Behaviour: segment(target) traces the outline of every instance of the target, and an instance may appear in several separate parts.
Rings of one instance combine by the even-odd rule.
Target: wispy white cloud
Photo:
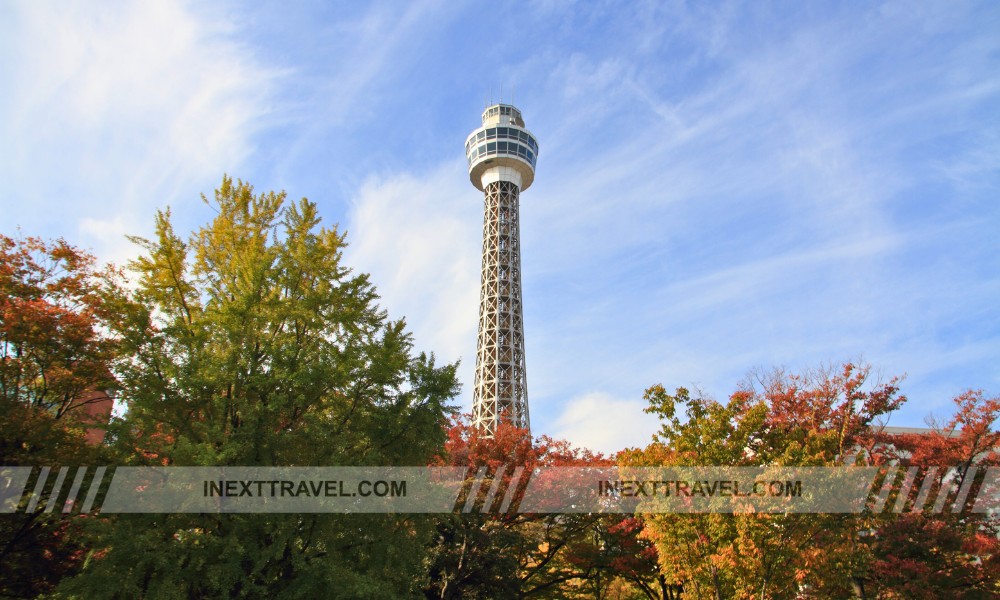
[[[369,175],[367,160],[388,142],[369,137],[378,124],[395,121],[401,123],[410,114],[387,111],[391,98],[412,97],[413,91],[403,82],[415,72],[414,63],[420,56],[419,49],[460,12],[454,4],[437,0],[420,0],[403,4],[391,2],[371,2],[346,8],[340,5],[333,9],[339,18],[318,23],[302,23],[308,43],[297,42],[291,45],[299,52],[295,75],[295,90],[287,98],[289,109],[282,114],[283,133],[289,136],[287,143],[271,150],[273,174],[281,184],[297,185],[294,175],[337,188],[338,195],[350,197]],[[317,155],[334,164],[317,165]],[[365,171],[353,168],[365,163]],[[357,152],[363,146],[368,152]]]
[[[575,445],[611,455],[622,449],[632,447],[644,447],[650,443],[652,436],[660,427],[656,418],[643,412],[645,406],[641,399],[622,399],[603,392],[588,392],[568,399],[561,407],[561,412],[551,424],[554,438],[571,440]]]
[[[369,99],[381,93],[400,91],[386,89],[394,79],[392,75],[397,69],[405,68],[406,58],[412,58],[415,41],[428,35],[428,31],[448,18],[448,3],[437,0],[422,0],[401,5],[395,4],[373,5],[356,21],[351,24],[342,39],[345,51],[341,61],[332,67],[337,72],[329,77],[325,90],[329,95],[324,114],[334,124],[357,120],[359,116],[371,110]]]
[[[448,362],[462,361],[460,377],[464,385],[463,403],[466,410],[471,408],[471,389],[478,313],[482,208],[482,196],[469,184],[462,162],[447,163],[424,175],[401,174],[367,180],[353,201],[347,222],[349,248],[345,253],[345,262],[360,272],[370,272],[384,304],[393,318],[405,317],[414,335],[417,350],[435,351],[437,359]]]
[[[0,128],[4,159],[0,168],[4,202],[10,203],[2,218],[5,230],[19,223],[34,231],[57,231],[107,256],[121,257],[131,252],[120,231],[144,232],[155,208],[179,203],[188,217],[201,192],[211,188],[225,172],[234,172],[254,150],[255,137],[267,123],[269,91],[278,73],[261,65],[239,40],[233,21],[221,10],[197,10],[188,4],[149,1],[93,4],[84,2],[7,4],[2,33],[7,61],[0,71],[14,93],[3,95]]]

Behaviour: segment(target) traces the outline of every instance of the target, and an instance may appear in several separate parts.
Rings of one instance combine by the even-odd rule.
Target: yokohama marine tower
[[[538,150],[537,140],[525,127],[520,111],[507,103],[488,106],[482,115],[482,125],[468,136],[465,148],[472,185],[484,192],[485,203],[483,233],[482,264],[477,353],[473,403],[473,423],[492,435],[499,420],[504,419],[519,427],[530,429],[525,365],[519,233],[519,193],[532,185]]]

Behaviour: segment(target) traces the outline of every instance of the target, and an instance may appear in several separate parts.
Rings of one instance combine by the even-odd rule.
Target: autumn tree
[[[683,388],[671,395],[660,385],[646,391],[647,411],[661,417],[661,428],[653,445],[642,451],[622,454],[621,463],[634,466],[843,466],[855,460],[855,448],[865,445],[877,421],[904,402],[895,379],[885,382],[871,381],[871,368],[847,364],[838,370],[828,369],[792,376],[780,371],[751,377],[724,403],[693,395]],[[851,596],[855,577],[866,570],[870,556],[858,537],[870,525],[863,515],[799,514],[647,514],[645,534],[654,542],[659,552],[661,570],[669,581],[683,585],[685,598],[792,598],[804,593],[816,593],[820,597]]]
[[[550,598],[594,597],[592,586],[602,587],[617,575],[611,562],[589,560],[607,519],[597,514],[536,514],[519,511],[519,493],[533,470],[540,467],[575,467],[611,465],[611,460],[547,436],[532,439],[528,431],[500,422],[492,436],[487,436],[463,419],[458,419],[449,430],[449,438],[437,464],[468,467],[473,475],[481,470],[499,479],[497,497],[500,501],[510,486],[522,485],[512,495],[511,511],[492,511],[485,505],[485,485],[474,503],[484,511],[441,517],[429,558],[430,583],[424,592],[428,598],[464,598],[527,597]],[[523,475],[516,480],[511,476],[519,466]]]
[[[879,463],[917,469],[922,475],[920,488],[928,483],[928,497],[935,499],[924,506],[901,505],[905,512],[883,514],[876,529],[869,538],[873,560],[863,582],[867,598],[993,598],[1000,594],[1000,520],[992,513],[971,511],[976,497],[997,494],[997,490],[986,489],[982,467],[1000,466],[1000,433],[994,429],[1000,414],[1000,398],[989,398],[981,391],[967,391],[954,398],[955,412],[949,420],[938,423],[928,433],[892,435],[879,432],[871,449],[872,459]],[[888,499],[895,506],[902,490],[896,489]],[[959,497],[959,489],[968,488],[964,503]],[[903,501],[916,502],[911,493]]]
[[[103,281],[114,272],[96,268],[94,257],[62,240],[49,242],[33,237],[11,238],[0,234],[0,466],[49,466],[90,465],[103,456],[103,449],[87,443],[87,430],[100,434],[104,419],[93,419],[88,410],[96,392],[111,391],[116,385],[110,369],[115,350],[113,340],[102,332],[108,321],[102,294]],[[31,596],[48,590],[64,576],[75,571],[79,565],[83,549],[70,538],[71,520],[61,515],[43,514],[44,505],[39,505],[35,512],[0,515],[0,594],[15,596]]]
[[[655,545],[642,534],[645,525],[640,518],[629,514],[605,514],[594,520],[587,535],[583,536],[573,542],[568,551],[567,561],[587,569],[591,576],[580,586],[594,598],[645,598],[649,600],[680,600],[683,590],[682,585],[668,581],[665,575],[660,572],[658,552]]]
[[[48,242],[32,237],[15,239],[0,235],[0,426],[0,463],[7,465],[51,465],[84,464],[93,457],[83,437],[83,431],[89,425],[83,417],[89,393],[96,390],[110,390],[116,386],[110,367],[114,352],[114,341],[100,331],[107,322],[101,283],[108,274],[96,268],[94,256],[73,247],[63,240]]]
[[[465,494],[471,494],[472,479],[485,473],[488,477],[476,496],[459,495],[459,505],[473,507],[471,512],[440,517],[428,560],[430,580],[425,592],[427,598],[642,598],[676,600],[680,587],[669,585],[658,572],[655,546],[640,536],[642,525],[633,515],[585,513],[528,513],[521,502],[529,477],[538,468],[608,467],[614,464],[609,458],[546,436],[532,438],[528,431],[502,421],[490,437],[470,424],[468,418],[458,418],[449,430],[444,452],[437,459],[439,465],[467,467],[470,478]],[[497,486],[491,507],[486,505],[487,489]],[[507,496],[510,500],[509,511],[500,511]],[[535,493],[546,494],[546,490],[535,487]],[[514,477],[517,468],[521,476]]]
[[[520,564],[517,552],[523,541],[523,536],[512,526],[514,515],[490,513],[487,506],[485,511],[466,514],[442,515],[436,520],[434,536],[428,548],[427,567],[429,579],[424,591],[426,597],[439,599],[517,597],[520,591]],[[502,489],[517,485],[507,467],[534,465],[538,460],[538,454],[528,431],[504,422],[499,423],[493,436],[487,436],[471,425],[466,417],[456,417],[449,426],[445,446],[435,460],[436,465],[467,467],[471,476],[483,468],[502,480]],[[479,500],[461,496],[460,500],[475,503]]]
[[[436,366],[432,356],[415,354],[403,321],[388,319],[367,276],[351,272],[341,261],[346,238],[335,228],[322,227],[316,205],[306,200],[288,202],[284,193],[256,193],[249,184],[226,177],[209,204],[217,215],[185,240],[174,231],[169,211],[157,213],[153,239],[134,238],[143,254],[130,265],[136,285],[119,288],[112,299],[118,319],[111,326],[124,352],[114,365],[127,411],[116,438],[132,465],[279,466],[358,465],[424,465],[442,448],[449,401],[457,391],[454,365]],[[99,520],[93,527],[94,550],[83,573],[60,588],[66,597],[261,597],[396,598],[415,594],[423,579],[423,552],[431,524],[412,515],[199,515],[171,514],[150,516],[126,515]]]

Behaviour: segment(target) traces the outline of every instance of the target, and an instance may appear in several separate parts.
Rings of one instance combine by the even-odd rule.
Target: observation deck
[[[488,183],[501,180],[515,183],[523,192],[532,184],[539,147],[537,140],[525,127],[520,111],[512,105],[504,104],[496,104],[486,108],[482,115],[482,126],[471,133],[467,138],[465,147],[471,183],[482,192]]]

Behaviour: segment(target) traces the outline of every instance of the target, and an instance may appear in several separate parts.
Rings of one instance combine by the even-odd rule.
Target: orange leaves
[[[516,465],[531,468],[539,466],[585,466],[609,465],[613,462],[600,454],[574,447],[566,440],[555,440],[545,435],[532,440],[529,430],[517,427],[505,421],[499,422],[492,436],[485,435],[483,431],[472,425],[468,415],[454,418],[447,432],[444,454],[437,457],[434,463],[440,465],[486,467],[492,471],[504,466]]]
[[[796,375],[789,375],[778,369],[766,375],[757,374],[754,381],[747,383],[745,389],[768,405],[768,422],[779,428],[818,432],[836,432],[839,452],[867,435],[873,422],[879,417],[888,414],[905,402],[905,397],[899,395],[898,378],[892,378],[888,382],[872,381],[872,369],[869,365],[858,366],[848,362],[838,371],[828,367]]]
[[[85,399],[88,393],[115,386],[110,366],[114,358],[115,342],[105,335],[101,290],[111,273],[96,270],[94,257],[71,246],[62,240],[47,242],[32,237],[15,239],[0,234],[0,400],[5,418],[0,420],[1,460],[7,464],[45,464],[53,460],[79,461],[87,440],[98,442],[104,432],[94,427],[106,423],[106,413],[96,422]]]

